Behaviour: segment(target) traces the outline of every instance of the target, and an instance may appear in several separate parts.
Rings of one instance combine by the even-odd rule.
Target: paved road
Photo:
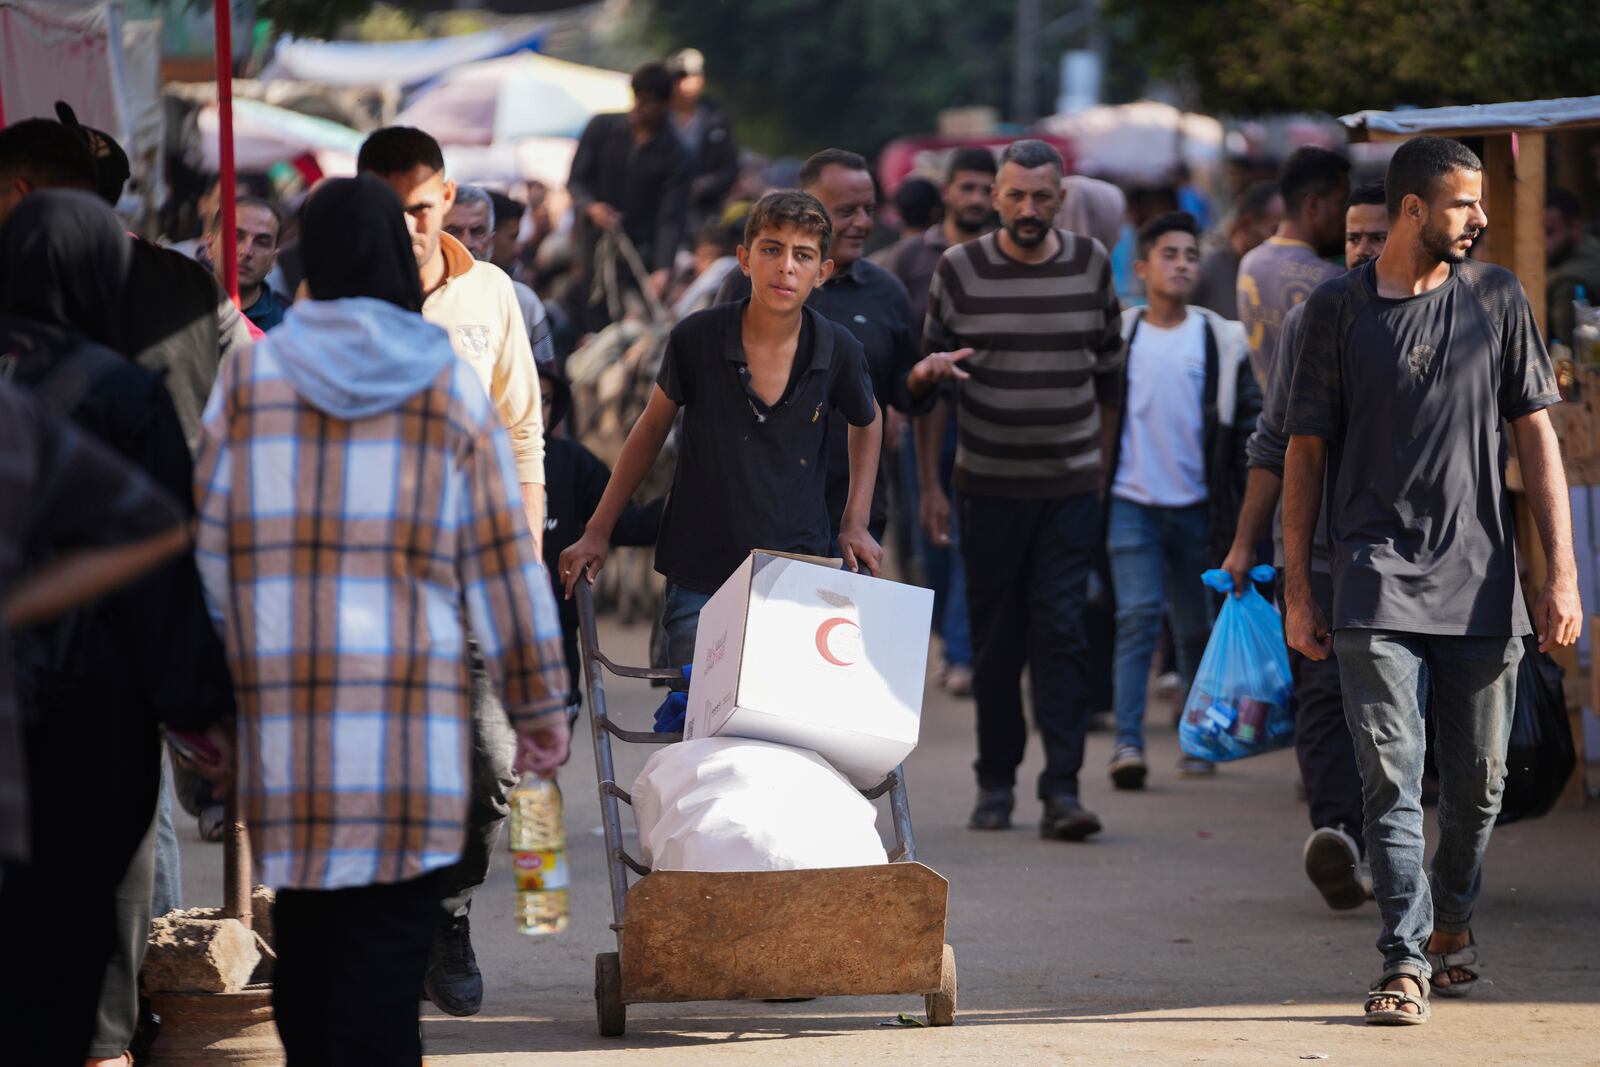
[[[1431,1025],[1397,1031],[1359,1026],[1360,994],[1379,971],[1376,911],[1330,912],[1305,881],[1297,857],[1309,826],[1293,791],[1294,757],[1286,751],[1222,769],[1214,781],[1177,781],[1175,734],[1159,726],[1152,731],[1153,780],[1143,794],[1114,794],[1100,771],[1109,756],[1109,736],[1091,736],[1083,799],[1106,820],[1107,831],[1089,845],[1040,841],[1033,828],[1038,804],[1025,799],[1010,833],[976,835],[963,827],[971,800],[972,706],[930,689],[920,746],[908,768],[920,858],[951,880],[949,936],[959,959],[961,1016],[952,1029],[889,1029],[878,1025],[900,1012],[920,1012],[920,998],[829,999],[800,1004],[728,1003],[632,1007],[625,1039],[598,1038],[591,996],[594,952],[612,948],[591,751],[585,732],[563,777],[576,898],[570,931],[554,939],[524,939],[512,926],[512,886],[504,863],[497,867],[474,908],[474,938],[488,989],[483,1013],[467,1021],[429,1013],[425,1027],[431,1065],[695,1065],[752,1060],[804,1064],[1292,1064],[1315,1059],[1361,1065],[1400,1060],[1441,1064],[1600,1064],[1600,805],[1504,829],[1494,840],[1476,932],[1486,952],[1488,986],[1469,1001],[1436,1001]],[[220,900],[220,847],[201,844],[183,820],[186,904]],[[654,692],[617,682],[610,690],[613,712],[643,725],[656,701]],[[607,627],[606,650],[622,662],[642,662],[644,630]],[[647,754],[619,749],[619,780],[629,782]],[[1034,751],[1023,781],[1039,770]]]

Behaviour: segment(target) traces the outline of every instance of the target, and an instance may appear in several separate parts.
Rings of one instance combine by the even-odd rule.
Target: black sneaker
[[[428,969],[424,981],[424,991],[428,999],[443,1012],[453,1016],[462,1017],[475,1015],[481,1008],[483,992],[482,979],[470,938],[470,924],[467,916],[442,924],[436,931],[432,944]]]
[[[1081,806],[1076,797],[1057,796],[1044,799],[1044,813],[1040,825],[1040,835],[1045,838],[1072,841],[1080,841],[1102,830],[1102,825],[1098,817]]]
[[[976,830],[1005,830],[1011,827],[1011,816],[1014,806],[1014,797],[1013,790],[1006,788],[980,789],[976,804],[969,819],[968,828]]]

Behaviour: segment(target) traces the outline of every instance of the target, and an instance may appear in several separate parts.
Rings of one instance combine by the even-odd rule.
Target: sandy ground
[[[564,783],[575,894],[569,932],[537,940],[515,932],[508,866],[499,864],[474,904],[474,938],[487,989],[483,1012],[472,1019],[451,1019],[425,1007],[428,1062],[433,1065],[671,1065],[763,1061],[803,1064],[1248,1064],[1424,1062],[1435,1064],[1600,1064],[1600,802],[1499,831],[1493,840],[1476,930],[1487,964],[1485,988],[1464,1001],[1435,1000],[1432,1024],[1399,1030],[1360,1026],[1361,993],[1379,971],[1376,910],[1332,913],[1303,877],[1298,854],[1309,828],[1304,805],[1295,800],[1293,753],[1281,752],[1223,768],[1213,781],[1178,780],[1176,739],[1159,707],[1151,712],[1151,786],[1139,794],[1116,793],[1104,777],[1110,736],[1090,735],[1083,800],[1103,817],[1107,830],[1087,845],[1042,841],[1034,829],[1039,807],[1030,797],[1040,762],[1035,744],[1024,770],[1015,830],[977,835],[963,827],[972,798],[973,706],[930,687],[920,746],[907,767],[920,858],[951,881],[948,936],[960,963],[960,1016],[954,1029],[890,1028],[880,1025],[902,1012],[921,1014],[921,998],[851,998],[782,1005],[743,1002],[631,1007],[624,1039],[598,1037],[591,990],[595,953],[613,948],[592,754],[584,719]],[[220,902],[221,848],[199,842],[191,819],[180,817],[187,905]],[[613,714],[644,729],[660,694],[618,679],[608,688]],[[645,630],[609,626],[602,644],[620,662],[643,662]],[[619,746],[619,781],[627,786],[649,752]]]

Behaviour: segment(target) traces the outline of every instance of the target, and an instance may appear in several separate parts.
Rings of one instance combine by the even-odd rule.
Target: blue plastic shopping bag
[[[1232,596],[1232,577],[1223,570],[1209,570],[1201,578],[1210,587],[1227,595],[1200,663],[1179,725],[1180,745],[1186,755],[1217,762],[1239,759],[1291,745],[1295,736],[1291,673],[1279,612],[1251,585],[1242,596]],[[1276,575],[1272,567],[1263,565],[1249,572],[1254,582],[1270,582]]]

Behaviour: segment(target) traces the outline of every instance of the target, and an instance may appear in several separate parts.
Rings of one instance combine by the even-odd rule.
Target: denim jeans
[[[1210,621],[1206,589],[1199,577],[1211,565],[1206,555],[1209,522],[1206,503],[1179,508],[1152,507],[1114,497],[1110,500],[1107,542],[1116,602],[1115,686],[1116,744],[1144,747],[1143,729],[1149,672],[1164,613],[1170,616],[1178,669],[1186,688],[1191,684],[1209,635]]]
[[[1362,785],[1350,731],[1346,721],[1337,655],[1317,662],[1291,649],[1289,653],[1295,700],[1295,748],[1308,803],[1308,811],[1313,829],[1339,828],[1350,834],[1364,854]],[[1328,573],[1311,572],[1311,596],[1326,618],[1332,618],[1332,581]]]
[[[665,585],[662,621],[662,627],[665,633],[668,666],[677,668],[693,663],[699,615],[702,609],[711,598],[711,594],[690,590],[670,582]],[[681,682],[674,682],[672,688],[687,687]]]
[[[1515,637],[1430,636],[1389,631],[1342,629],[1334,636],[1347,718],[1363,783],[1366,842],[1383,929],[1377,944],[1384,957],[1386,971],[1430,975],[1423,951],[1430,933],[1466,931],[1481,884],[1482,861],[1501,802],[1522,640]],[[1421,780],[1427,744],[1423,716],[1430,679],[1435,713],[1435,758],[1440,781],[1439,840],[1430,877],[1425,879]]]
[[[1090,708],[1084,617],[1088,583],[1100,528],[1100,504],[1094,492],[1053,499],[1020,499],[966,495],[959,498],[974,650],[974,693],[978,724],[977,778],[980,789],[1012,788],[1024,754],[1028,731],[1023,712],[1021,673],[1028,668],[1034,717],[1043,742],[1047,762],[1038,782],[1039,798],[1076,797]]]
[[[440,882],[445,922],[468,916],[473,894],[486,880],[499,834],[510,812],[510,795],[519,781],[515,768],[517,738],[474,641],[470,644],[471,672],[471,777],[466,829],[461,856],[455,864],[441,869]]]

